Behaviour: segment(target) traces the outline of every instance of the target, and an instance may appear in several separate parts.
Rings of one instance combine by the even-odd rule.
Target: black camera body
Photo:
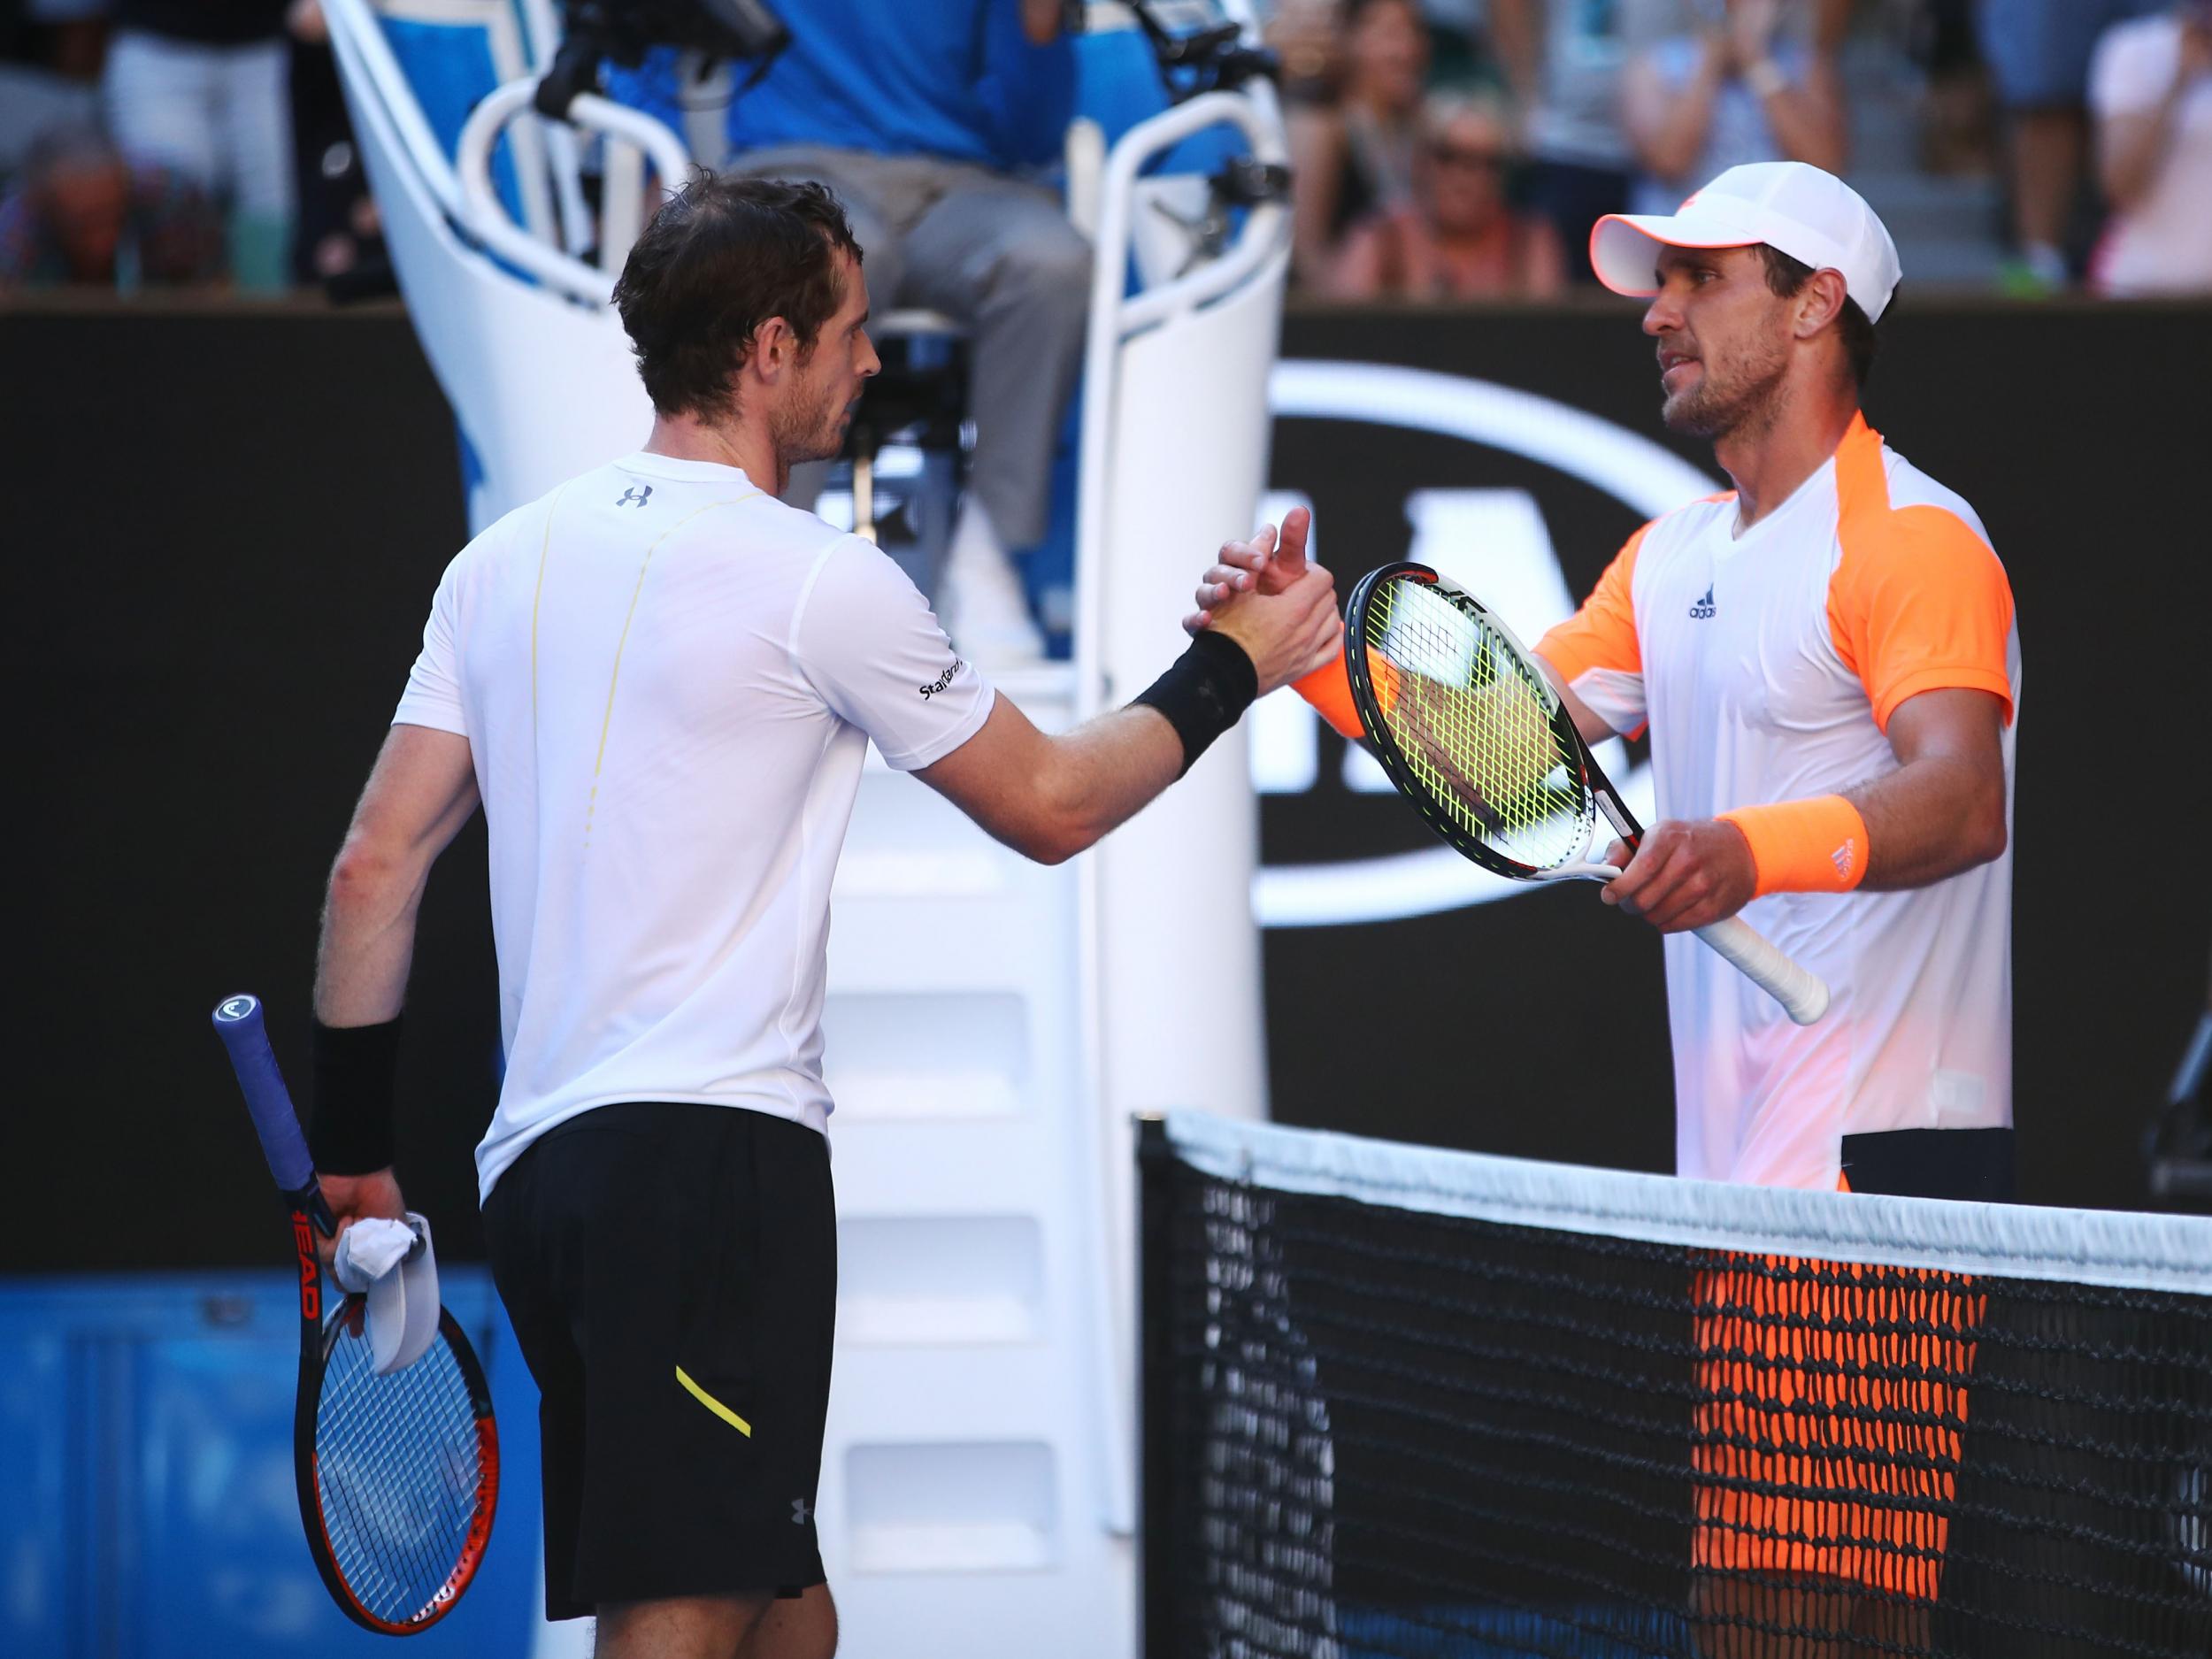
[[[698,51],[710,60],[733,59],[753,61],[762,72],[789,41],[788,32],[764,0],[567,0],[564,42],[534,101],[540,112],[558,119],[579,93],[595,89],[603,60],[634,68],[654,47],[667,46]]]

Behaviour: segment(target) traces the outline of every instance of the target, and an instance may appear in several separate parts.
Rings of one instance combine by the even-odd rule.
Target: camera
[[[603,60],[634,68],[657,46],[699,51],[708,59],[739,59],[756,63],[756,79],[789,41],[788,32],[764,0],[570,0],[565,6],[565,35],[553,65],[541,82],[534,102],[540,113],[559,119],[578,93],[595,89]]]

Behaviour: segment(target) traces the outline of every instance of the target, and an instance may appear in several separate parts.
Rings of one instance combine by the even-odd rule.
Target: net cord
[[[1182,1163],[1217,1179],[1449,1217],[1678,1246],[2212,1296],[2212,1217],[1994,1204],[1752,1187],[1511,1159],[1173,1111],[1164,1117],[1165,1139]]]

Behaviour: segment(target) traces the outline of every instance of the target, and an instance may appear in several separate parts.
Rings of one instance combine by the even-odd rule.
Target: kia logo
[[[1648,519],[1714,492],[1716,481],[1655,442],[1569,404],[1492,383],[1425,370],[1361,363],[1295,360],[1278,363],[1270,380],[1275,418],[1351,421],[1435,434],[1528,457],[1603,491]],[[1534,640],[1576,608],[1539,503],[1525,489],[1412,489],[1404,503],[1413,538],[1408,557],[1437,569],[1482,597],[1523,639]],[[1422,850],[1338,862],[1270,866],[1254,877],[1253,913],[1263,926],[1315,926],[1373,922],[1435,913],[1542,889],[1491,875],[1440,843]],[[1304,703],[1285,690],[1263,700],[1254,710],[1250,749],[1253,786],[1263,794],[1302,794],[1318,780],[1319,719]],[[1648,823],[1654,815],[1648,766],[1631,765],[1623,744],[1601,745],[1597,758],[1633,812]],[[1387,793],[1392,787],[1367,751],[1352,745],[1346,749],[1344,782],[1356,792]],[[1271,522],[1305,497],[1279,490],[1263,498],[1263,515]],[[1317,519],[1315,555],[1327,563],[1326,526]],[[1347,578],[1361,566],[1348,563],[1339,573]]]

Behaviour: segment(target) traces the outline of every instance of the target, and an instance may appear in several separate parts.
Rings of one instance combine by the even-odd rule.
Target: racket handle
[[[1809,1025],[1822,1018],[1829,1004],[1831,993],[1825,982],[1792,959],[1739,918],[1731,918],[1695,931],[1699,938],[1751,980],[1777,1000],[1796,1025]]]
[[[244,1095],[271,1172],[280,1189],[289,1194],[314,1186],[314,1168],[311,1154],[265,1028],[262,1005],[257,997],[243,994],[225,999],[213,1011],[212,1023],[226,1048]]]

